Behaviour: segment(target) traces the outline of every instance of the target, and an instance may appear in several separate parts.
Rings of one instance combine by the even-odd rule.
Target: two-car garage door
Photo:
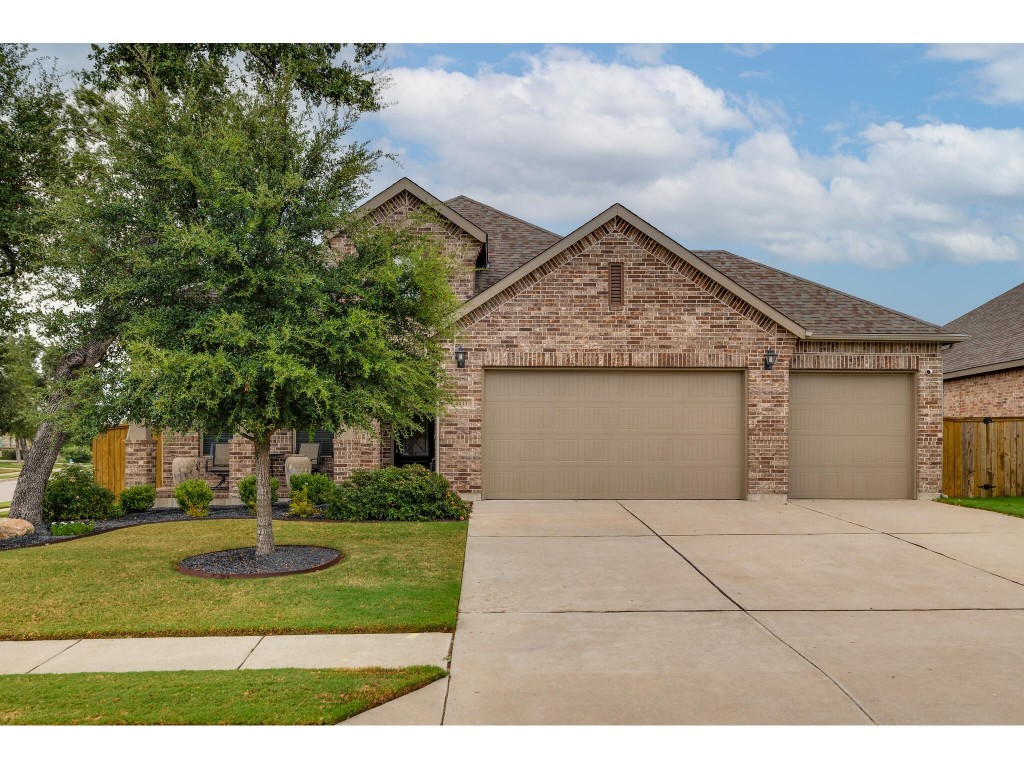
[[[612,498],[735,499],[745,496],[745,451],[743,376],[739,371],[688,371],[539,369],[530,370],[488,370],[485,375],[483,441],[483,484],[486,499],[591,499]],[[914,490],[914,393],[912,375],[899,373],[825,373],[793,372],[790,377],[790,419],[789,491],[790,498],[909,498]]]
[[[744,496],[743,376],[736,371],[548,370],[492,370],[485,373],[483,469],[484,493],[490,499],[595,499],[606,498],[735,499]]]

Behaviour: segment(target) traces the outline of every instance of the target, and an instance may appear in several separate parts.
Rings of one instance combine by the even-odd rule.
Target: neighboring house
[[[458,403],[412,438],[396,445],[385,433],[320,435],[331,456],[320,470],[341,481],[355,469],[414,462],[428,464],[450,479],[459,492],[475,498],[683,498],[736,499],[933,497],[939,493],[942,467],[942,344],[963,340],[959,334],[723,251],[689,251],[622,206],[614,205],[564,238],[463,196],[443,202],[405,178],[362,205],[360,211],[380,221],[399,219],[423,205],[440,216],[447,248],[466,268],[454,287],[463,302],[448,367],[457,388]],[[204,449],[202,435],[164,436],[163,477],[169,479],[173,456],[198,454]],[[231,443],[230,489],[253,468],[248,442],[224,436]],[[154,472],[148,440],[126,445],[137,471],[128,482],[150,482]],[[276,434],[274,473],[281,475],[284,455],[295,450],[295,433]]]
[[[951,418],[969,418],[1000,417],[1024,418],[1024,282],[1014,288],[947,324],[945,328],[948,332],[965,334],[971,338],[967,341],[944,350],[944,416]]]

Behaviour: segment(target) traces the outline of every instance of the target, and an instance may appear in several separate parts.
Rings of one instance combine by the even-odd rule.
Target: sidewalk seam
[[[250,658],[252,654],[255,650],[262,642],[266,635],[260,636],[256,644],[254,644],[240,664],[236,668],[236,670],[240,670],[246,661]]]
[[[85,638],[79,638],[71,644],[49,658],[41,662],[26,672],[25,674],[30,674],[45,664],[55,659],[82,641]]]

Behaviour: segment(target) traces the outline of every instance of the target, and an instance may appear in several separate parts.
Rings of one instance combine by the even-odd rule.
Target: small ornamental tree
[[[166,177],[200,214],[183,221],[157,204],[146,209],[147,225],[159,234],[159,246],[146,253],[154,274],[187,274],[190,288],[175,305],[143,313],[126,324],[122,337],[131,362],[123,390],[131,418],[175,431],[232,431],[253,441],[257,485],[257,555],[272,553],[270,439],[275,430],[369,428],[386,421],[399,434],[413,430],[421,417],[435,413],[447,397],[441,362],[456,300],[449,284],[454,267],[436,241],[411,229],[382,229],[344,218],[356,180],[365,177],[358,149],[340,147],[345,122],[301,108],[292,83],[254,83],[213,104],[188,98],[162,106],[163,114],[136,140],[152,145]],[[343,253],[329,247],[325,234],[336,231],[343,225],[350,245]]]

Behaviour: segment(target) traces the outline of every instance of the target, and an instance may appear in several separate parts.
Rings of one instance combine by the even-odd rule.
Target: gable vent
[[[611,307],[616,308],[622,307],[624,302],[624,288],[623,267],[623,263],[609,263],[609,302]]]

